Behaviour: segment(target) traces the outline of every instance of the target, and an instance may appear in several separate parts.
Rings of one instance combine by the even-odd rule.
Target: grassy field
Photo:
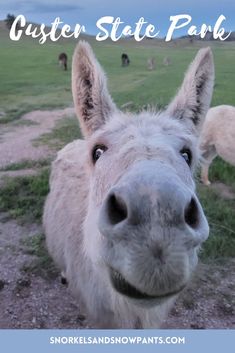
[[[72,104],[70,81],[71,71],[71,58],[75,45],[75,41],[67,40],[39,45],[37,41],[27,37],[17,42],[9,41],[8,32],[0,23],[1,43],[0,68],[0,106],[3,111],[7,112],[8,116],[13,119],[21,116],[22,113],[39,108],[51,108],[67,106]],[[99,60],[107,72],[110,90],[115,101],[119,106],[129,101],[133,101],[133,109],[137,110],[148,103],[160,106],[166,105],[175,93],[182,80],[182,75],[197,51],[200,43],[190,44],[184,41],[167,44],[148,40],[140,44],[128,40],[115,44],[107,41],[99,43],[91,39],[92,46]],[[231,43],[217,43],[212,45],[215,58],[216,76],[214,95],[212,105],[225,104],[234,104],[234,86],[235,72],[234,68],[235,44]],[[58,67],[58,54],[64,50],[69,55],[69,68],[68,72],[61,71]],[[132,63],[128,69],[123,69],[120,64],[120,56],[122,52],[127,52]],[[156,57],[157,70],[153,71],[146,70],[146,60],[151,56]],[[165,56],[169,56],[173,64],[166,68],[162,63]]]
[[[0,28],[1,37],[0,72],[0,111],[5,114],[0,119],[0,123],[11,124],[13,120],[18,120],[24,112],[39,109],[50,109],[71,106],[72,100],[70,84],[71,80],[71,57],[76,42],[70,40],[40,45],[34,40],[26,38],[14,43],[9,40],[7,31],[1,23]],[[109,87],[115,102],[119,107],[128,102],[132,102],[131,109],[137,111],[147,104],[164,107],[175,93],[182,80],[183,75],[188,65],[201,45],[209,45],[205,43],[181,41],[168,44],[151,40],[140,43],[128,40],[115,44],[109,42],[97,43],[91,38],[91,42],[95,52],[106,72],[109,80]],[[12,217],[28,222],[36,221],[40,222],[43,203],[48,190],[49,161],[42,161],[44,169],[36,176],[14,178],[6,182],[0,193],[0,211],[8,211]],[[202,255],[204,259],[235,256],[235,200],[225,200],[215,190],[198,185],[199,193],[211,226],[211,235],[204,248]],[[214,54],[216,73],[215,87],[212,105],[227,104],[235,105],[235,69],[234,65],[235,53],[235,43],[210,43]],[[61,141],[54,147],[59,148],[80,135],[75,121],[71,119],[67,122],[61,122],[51,134],[43,135],[35,144],[53,144],[52,140]],[[235,168],[218,159],[211,169],[211,180],[221,182],[230,187],[235,193]],[[69,55],[69,69],[66,73],[58,67],[57,59],[58,54],[64,50]],[[122,52],[127,52],[132,64],[127,68],[122,68],[120,64],[120,56]],[[151,56],[156,58],[156,70],[150,72],[146,68],[146,60]],[[29,165],[31,161],[22,161],[22,165],[10,165],[5,170],[16,170]],[[164,56],[169,56],[172,64],[166,68],[163,64]]]

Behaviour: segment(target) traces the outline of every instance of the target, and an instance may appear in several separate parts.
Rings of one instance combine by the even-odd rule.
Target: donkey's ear
[[[72,90],[74,103],[77,116],[78,117],[83,134],[86,137],[92,134],[95,130],[99,129],[116,109],[108,92],[105,75],[96,58],[89,44],[81,40],[77,46],[73,55],[72,70]]]
[[[176,96],[167,108],[167,113],[173,117],[182,120],[182,122],[193,125],[199,131],[211,102],[214,83],[214,69],[213,56],[210,48],[206,48],[199,50],[194,60],[189,67],[188,71],[187,71],[183,82]]]

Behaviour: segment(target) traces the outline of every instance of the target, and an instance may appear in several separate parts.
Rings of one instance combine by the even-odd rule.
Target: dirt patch
[[[235,299],[234,295],[235,289],[235,259],[228,260],[223,264],[200,264],[189,286],[182,294],[177,301],[164,325],[164,328],[195,329],[203,329],[218,328],[222,329],[235,328]]]
[[[213,190],[221,197],[224,199],[231,200],[235,200],[235,194],[232,188],[229,186],[223,183],[219,182],[212,183],[209,187]]]
[[[1,188],[4,184],[5,177],[6,178],[13,177],[17,177],[29,175],[35,175],[39,172],[37,170],[33,169],[21,169],[23,170],[9,171],[0,171],[0,186]]]
[[[61,284],[59,274],[55,278],[47,279],[29,272],[24,270],[35,261],[35,257],[31,255],[27,254],[25,247],[21,241],[27,238],[34,236],[42,231],[41,227],[34,224],[26,226],[20,226],[14,221],[4,221],[7,215],[2,214],[0,220],[0,310],[1,314],[0,319],[0,328],[79,328],[86,327],[86,323],[77,304],[71,296],[66,286]]]
[[[16,163],[25,159],[37,160],[45,157],[45,155],[52,156],[55,152],[48,147],[43,145],[36,147],[32,145],[32,140],[39,138],[43,134],[51,131],[55,125],[57,121],[67,116],[74,115],[74,108],[66,108],[66,109],[47,111],[41,111],[39,110],[28,113],[22,116],[21,121],[32,121],[38,124],[26,125],[20,125],[16,126],[8,124],[1,127],[1,133],[0,148],[1,152],[0,161],[0,168],[4,168],[7,164]]]

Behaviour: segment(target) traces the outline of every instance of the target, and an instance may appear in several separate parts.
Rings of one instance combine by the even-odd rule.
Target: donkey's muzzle
[[[112,269],[110,279],[115,290],[121,294],[134,299],[161,298],[178,293],[187,283],[193,270],[197,263],[197,251],[200,245],[208,236],[209,228],[201,206],[194,192],[185,185],[171,167],[152,161],[138,163],[110,189],[103,202],[99,216],[99,230],[102,235],[102,243],[107,251],[104,253],[103,260],[107,263],[107,268]]]
[[[181,182],[178,176],[173,173],[171,169],[161,165],[160,168],[155,162],[148,162],[147,167],[140,163],[136,166],[110,190],[103,203],[99,218],[99,229],[104,236],[116,238],[133,234],[138,234],[138,229],[141,229],[139,237],[143,237],[143,229],[162,229],[167,238],[167,230],[170,230],[171,236],[175,232],[179,233],[183,235],[188,234],[188,238],[186,240],[187,246],[196,247],[208,237],[208,226],[201,206],[195,194]],[[148,236],[145,233],[144,237]]]
[[[127,195],[125,191],[121,193],[118,189],[110,193],[106,201],[106,221],[111,227],[118,225],[123,222],[127,222],[128,225],[137,226],[142,222],[146,222],[151,212],[151,210],[147,207],[151,206],[151,202],[146,201],[145,205],[142,204],[141,199],[131,200],[134,202],[130,202]],[[173,200],[164,200],[156,199],[157,206],[158,208],[162,207],[160,203],[169,205],[168,206],[165,213],[165,216],[171,224],[175,223],[176,224],[184,223],[192,228],[196,228],[199,222],[199,211],[197,202],[194,197],[191,197],[190,201],[183,207],[176,205],[175,209],[171,211],[170,208],[170,203]],[[164,213],[164,209],[160,209],[160,213]],[[164,196],[167,198],[167,195]]]

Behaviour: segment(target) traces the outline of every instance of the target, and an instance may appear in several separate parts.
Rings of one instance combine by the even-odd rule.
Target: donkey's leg
[[[209,186],[211,183],[208,178],[208,176],[210,164],[203,164],[201,167],[201,180],[203,184]]]
[[[68,283],[65,272],[63,270],[61,273],[61,282],[63,285],[67,285]]]
[[[216,150],[214,146],[210,146],[202,152],[201,172],[201,180],[204,185],[210,185],[211,183],[208,176],[209,174],[209,168],[213,160],[217,155],[217,154]]]

